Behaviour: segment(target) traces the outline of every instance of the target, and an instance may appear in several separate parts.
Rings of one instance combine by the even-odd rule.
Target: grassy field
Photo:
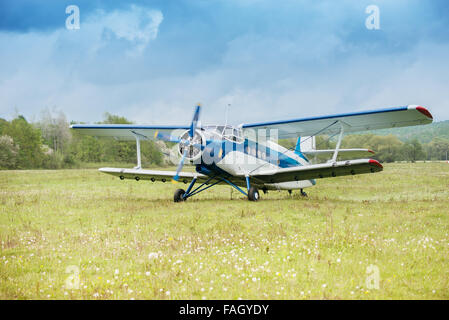
[[[225,186],[215,187],[183,203],[173,203],[174,185],[148,182],[124,181],[100,173],[93,169],[45,171],[0,171],[0,299],[316,299],[449,299],[449,163],[418,163],[414,164],[386,164],[383,173],[319,180],[316,186],[307,190],[309,198],[301,198],[296,191],[291,197],[285,192],[271,192],[256,203],[250,202],[236,192]]]

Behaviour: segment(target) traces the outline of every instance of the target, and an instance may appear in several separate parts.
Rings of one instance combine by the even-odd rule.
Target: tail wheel
[[[185,190],[181,189],[177,189],[174,194],[174,202],[181,202],[187,200],[183,197],[185,193]]]
[[[300,191],[301,192],[301,196],[303,197],[307,197],[308,196],[306,192],[305,191],[304,192],[302,188]]]
[[[258,189],[254,187],[250,187],[249,191],[248,192],[248,200],[251,201],[258,201],[260,196],[259,193]]]

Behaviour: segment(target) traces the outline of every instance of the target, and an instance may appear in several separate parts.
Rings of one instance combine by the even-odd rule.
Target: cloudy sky
[[[284,119],[416,104],[428,107],[437,121],[449,119],[449,2],[445,0],[420,1],[330,0],[315,1],[293,0],[164,0],[142,1],[88,0],[58,0],[36,1],[0,1],[0,117],[10,119],[18,113],[32,120],[38,118],[44,108],[63,111],[69,120],[88,122],[100,121],[106,112],[122,115],[138,123],[159,124],[185,124],[190,123],[195,103],[203,104],[202,123],[224,122],[226,105],[231,104],[230,122],[235,123]],[[367,6],[375,4],[380,9],[380,30],[366,29]],[[66,8],[70,5],[78,5],[80,12],[80,29],[66,29]]]

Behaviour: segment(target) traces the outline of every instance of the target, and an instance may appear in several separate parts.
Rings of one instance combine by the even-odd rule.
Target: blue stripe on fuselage
[[[253,141],[246,139],[243,143],[239,144],[235,142],[224,140],[218,143],[216,142],[211,142],[207,147],[213,149],[211,156],[217,160],[222,159],[229,153],[235,151],[239,151],[254,156],[252,152],[250,152],[249,147],[256,148],[256,158],[260,159],[268,162],[270,157],[278,157],[279,163],[273,163],[281,168],[285,168],[298,166],[302,166],[302,164],[293,158],[290,157],[285,154],[272,149],[264,145],[260,150],[266,154],[266,159],[260,157],[259,150],[259,144]],[[196,171],[209,176],[215,175],[225,177],[232,178],[232,175],[217,166],[215,161],[214,163],[207,165],[205,163],[196,166]],[[310,161],[301,153],[299,156],[308,162]],[[309,180],[314,186],[317,182],[314,179]],[[215,152],[219,152],[223,150],[219,158],[218,155],[214,155]]]
[[[221,141],[220,143],[214,142],[209,144],[208,147],[214,149],[211,153],[220,152],[221,149],[221,154],[214,155],[210,154],[217,159],[218,156],[221,161],[228,153],[235,151],[239,151],[257,158],[258,159],[269,162],[281,168],[286,168],[290,167],[301,166],[302,164],[294,158],[290,157],[284,153],[272,149],[265,145],[260,144],[251,140],[245,139],[243,143],[238,143],[226,140]],[[298,155],[302,158],[308,162],[308,160],[302,155]]]

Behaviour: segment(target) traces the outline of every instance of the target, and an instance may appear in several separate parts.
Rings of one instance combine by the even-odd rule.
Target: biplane
[[[300,190],[302,196],[307,196],[303,189],[316,185],[316,179],[380,172],[384,167],[376,160],[368,158],[374,154],[370,149],[344,149],[340,148],[344,134],[369,130],[410,126],[427,124],[433,121],[431,113],[422,106],[414,105],[392,108],[324,116],[234,125],[201,125],[199,118],[201,105],[195,107],[193,119],[189,126],[166,126],[123,124],[75,124],[70,127],[84,134],[99,137],[112,137],[118,140],[136,140],[137,166],[133,168],[100,168],[99,171],[124,179],[146,180],[154,182],[180,182],[186,184],[186,189],[177,189],[174,193],[174,202],[181,202],[216,185],[225,184],[234,188],[247,197],[252,202],[260,199],[259,189],[265,193],[271,190]],[[150,139],[175,143],[180,157],[176,171],[147,170],[141,167],[140,141]],[[323,150],[316,149],[316,135],[338,136],[335,149]],[[296,138],[295,148],[285,148],[278,143],[278,139]],[[327,161],[319,163],[309,160],[317,155],[329,157]],[[182,172],[184,164],[194,165],[195,172]],[[352,160],[339,160],[338,156],[343,154]]]

